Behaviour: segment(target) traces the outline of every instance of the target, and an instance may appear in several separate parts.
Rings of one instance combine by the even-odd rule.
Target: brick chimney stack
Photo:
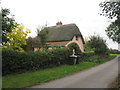
[[[61,26],[62,24],[61,20],[60,22],[59,20],[56,24],[56,26]]]

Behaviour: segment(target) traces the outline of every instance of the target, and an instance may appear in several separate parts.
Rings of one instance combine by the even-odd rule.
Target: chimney
[[[61,26],[62,24],[61,20],[60,22],[59,20],[56,24],[56,26]]]

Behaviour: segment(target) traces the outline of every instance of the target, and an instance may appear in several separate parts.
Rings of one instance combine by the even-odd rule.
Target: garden
[[[2,51],[3,57],[2,63],[3,73],[3,88],[23,88],[28,87],[53,80],[56,79],[61,78],[74,73],[79,72],[88,68],[94,67],[95,66],[106,62],[113,59],[114,58],[118,55],[117,53],[104,55],[104,58],[103,55],[94,53],[93,51],[87,52],[89,51],[84,52],[80,52],[77,45],[74,43],[70,45],[68,46],[70,47],[60,48],[55,48],[51,50],[47,50],[32,52],[34,51],[26,52],[19,52],[11,50],[4,50]],[[69,65],[70,60],[69,57],[72,53],[72,50],[73,48],[77,51],[76,54],[80,55],[80,63],[78,64],[73,65]]]
[[[64,77],[66,76],[80,71],[106,62],[116,57],[117,54],[111,54],[108,56],[104,58],[99,58],[99,56],[95,55],[92,53],[84,53],[84,54],[81,58],[80,64],[72,65],[67,64],[68,57],[67,59],[66,56],[67,58],[69,54],[65,55],[66,52],[68,52],[68,49],[64,49],[60,51],[58,50],[59,52],[56,51],[56,56],[48,56],[53,53],[55,53],[50,51],[50,52],[46,54],[45,52],[40,54],[40,52],[38,52],[34,53],[34,55],[30,54],[22,53],[16,55],[15,52],[11,52],[11,54],[9,50],[9,55],[14,55],[10,57],[9,56],[9,61],[4,62],[4,58],[3,61],[3,75],[4,73],[3,80],[3,88],[23,88],[31,86],[45,82],[59,78]],[[60,56],[62,55],[62,57],[58,57],[59,56],[58,52],[59,54],[60,52]],[[17,57],[13,59],[13,56],[15,57]],[[43,58],[45,59],[41,59],[41,57]],[[33,56],[35,55],[35,57]],[[86,56],[87,54],[87,58]],[[11,61],[10,59],[11,57]],[[98,60],[100,61],[97,61]]]

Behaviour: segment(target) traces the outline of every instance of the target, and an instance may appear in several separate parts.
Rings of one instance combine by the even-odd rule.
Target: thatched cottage
[[[47,42],[49,46],[49,50],[50,49],[55,46],[59,46],[63,47],[67,46],[72,43],[74,42],[77,43],[83,53],[84,49],[84,43],[85,45],[84,39],[79,29],[76,25],[77,24],[68,24],[62,25],[62,22],[58,22],[57,24],[56,22],[56,26],[48,27],[49,30]],[[37,50],[36,48],[35,50]]]

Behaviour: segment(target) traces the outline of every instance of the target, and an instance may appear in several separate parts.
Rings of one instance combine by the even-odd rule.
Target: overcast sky
[[[15,19],[18,23],[22,23],[28,28],[31,30],[31,34],[28,35],[34,37],[36,36],[36,28],[39,26],[43,26],[47,23],[48,26],[53,26],[55,25],[57,21],[62,21],[63,24],[66,24],[75,23],[78,27],[84,38],[85,39],[89,37],[91,35],[98,34],[104,38],[107,42],[109,48],[118,49],[118,47],[117,43],[113,43],[107,36],[105,32],[106,27],[110,24],[111,20],[110,20],[103,16],[101,16],[97,13],[100,13],[100,10],[99,3],[105,0],[2,0],[2,8],[9,8],[11,12],[11,14],[15,15]]]

